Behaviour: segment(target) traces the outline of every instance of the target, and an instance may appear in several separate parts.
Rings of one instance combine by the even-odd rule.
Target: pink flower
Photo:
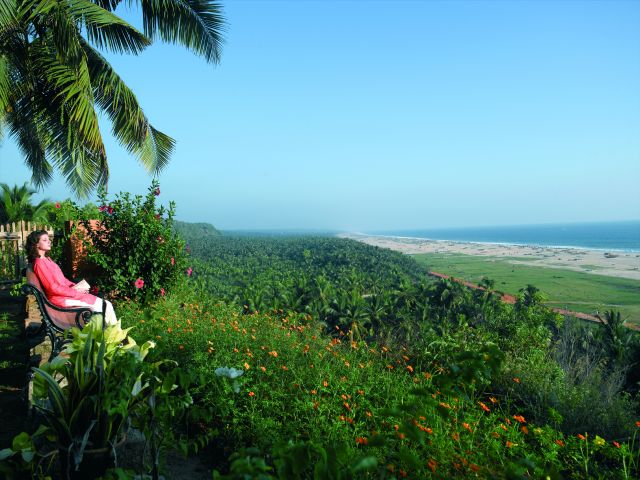
[[[108,214],[113,214],[114,212],[114,211],[113,207],[109,206],[108,206],[107,210]]]
[[[162,288],[160,290],[160,294],[163,298],[165,295],[165,290],[166,289]]]
[[[158,242],[160,243],[164,243],[164,240],[162,236],[158,236],[157,239]]]
[[[61,208],[61,204],[58,202],[56,202],[55,207],[56,209],[60,209]]]
[[[188,276],[191,276],[192,272],[193,271],[191,267],[189,267],[186,272]]]
[[[99,287],[94,285],[94,286],[91,287],[89,293],[96,295],[99,291]]]
[[[144,286],[144,280],[140,278],[139,278],[135,281],[134,285],[138,290]]]
[[[154,192],[154,195],[159,196],[161,192],[160,193],[160,189],[161,188],[157,187]]]
[[[107,210],[107,206],[102,205],[102,206],[99,207],[99,211],[102,212],[106,211]]]
[[[160,220],[161,216],[160,214],[155,214],[155,216],[156,220]]]
[[[173,257],[171,257],[171,264],[172,266],[175,265],[175,258]]]

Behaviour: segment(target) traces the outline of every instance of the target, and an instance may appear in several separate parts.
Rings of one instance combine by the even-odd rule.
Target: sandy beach
[[[350,238],[367,244],[398,251],[408,254],[426,253],[447,254],[464,254],[477,256],[498,257],[504,258],[511,263],[552,268],[567,269],[594,274],[640,280],[640,253],[634,252],[605,251],[574,248],[553,248],[545,247],[447,241],[412,238],[375,236],[352,233],[345,233],[338,235],[343,238]]]

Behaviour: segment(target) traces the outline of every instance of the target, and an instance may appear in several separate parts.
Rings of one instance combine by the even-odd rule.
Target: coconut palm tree
[[[174,146],[174,140],[151,125],[134,95],[101,54],[100,50],[137,55],[156,39],[185,46],[211,63],[219,62],[224,22],[219,3],[213,0],[139,0],[127,2],[139,6],[143,19],[144,33],[140,32],[113,12],[122,0],[0,0],[0,136],[4,129],[15,139],[32,173],[32,181],[36,187],[41,187],[51,180],[54,168],[60,170],[70,188],[79,196],[84,196],[96,187],[107,183],[109,172],[107,157],[98,122],[98,113],[102,112],[110,121],[114,136],[150,173],[157,174],[167,163]]]
[[[49,200],[45,199],[34,205],[32,204],[31,199],[32,195],[36,193],[36,190],[30,188],[26,182],[19,188],[16,184],[12,187],[4,183],[0,183],[0,224],[15,222],[22,220],[47,223],[47,212],[51,204]]]

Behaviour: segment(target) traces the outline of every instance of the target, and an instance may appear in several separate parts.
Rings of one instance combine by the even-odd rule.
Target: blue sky
[[[380,230],[640,219],[640,2],[482,1],[234,1],[223,2],[228,25],[221,64],[214,68],[182,48],[157,43],[137,57],[106,55],[137,96],[152,124],[178,140],[170,166],[159,176],[163,201],[176,200],[179,220],[210,222],[222,229],[305,228],[349,230]],[[111,169],[110,191],[145,192],[150,180],[142,168],[107,135],[109,124],[103,123]],[[5,138],[0,145],[0,182],[23,184],[30,176],[12,140]],[[71,196],[64,183],[59,178],[42,193],[53,201]],[[123,13],[129,22],[140,25],[135,13]]]

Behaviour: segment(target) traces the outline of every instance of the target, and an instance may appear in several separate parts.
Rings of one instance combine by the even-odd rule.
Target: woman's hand
[[[78,291],[84,293],[88,293],[90,288],[90,285],[84,279],[82,280],[72,287],[73,288]]]

